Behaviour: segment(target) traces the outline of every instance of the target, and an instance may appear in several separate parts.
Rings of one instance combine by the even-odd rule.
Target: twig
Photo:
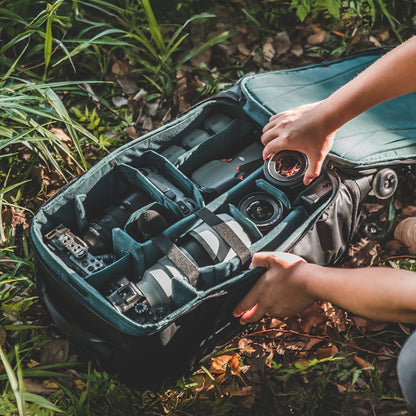
[[[385,353],[379,353],[368,350],[345,342],[333,340],[327,337],[316,335],[312,335],[303,333],[288,329],[283,329],[271,328],[273,329],[263,330],[246,335],[250,337],[256,336],[270,332],[284,332],[289,333],[300,336],[310,338],[320,339],[324,341],[335,343],[346,346],[350,348],[354,349],[374,355],[379,356],[383,356],[391,358],[396,359],[397,357],[393,355]]]
[[[384,259],[381,259],[381,258],[373,265],[377,265],[383,262],[387,262],[392,260],[409,259],[416,259],[416,255],[401,255],[397,256],[394,256],[388,257]]]

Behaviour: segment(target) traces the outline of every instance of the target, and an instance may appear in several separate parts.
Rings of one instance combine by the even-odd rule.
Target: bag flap
[[[333,160],[347,166],[362,167],[380,165],[407,160],[416,159],[416,93],[412,93],[381,104],[367,111],[347,123],[338,130],[335,136],[335,141],[329,157]],[[292,69],[269,72],[245,77],[241,83],[241,89],[247,100],[244,106],[247,113],[262,125],[266,124],[270,116],[277,113],[300,105],[322,100],[353,78],[380,57],[385,51],[375,50],[362,54],[327,63]]]

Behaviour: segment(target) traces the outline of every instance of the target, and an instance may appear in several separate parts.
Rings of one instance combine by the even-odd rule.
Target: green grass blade
[[[212,46],[223,42],[229,38],[233,33],[232,31],[226,31],[210,39],[206,42],[193,50],[186,55],[180,62],[182,64],[184,63],[205,49]]]
[[[142,0],[142,3],[149,26],[149,30],[151,34],[152,39],[156,45],[162,55],[166,53],[166,46],[161,32],[160,27],[157,22],[151,6],[149,0]]]
[[[212,18],[217,16],[214,14],[204,12],[204,13],[199,14],[193,16],[186,21],[183,25],[178,28],[172,36],[168,44],[167,45],[166,49],[169,50],[178,37],[187,26],[192,22],[196,20],[204,20],[208,18]]]
[[[29,402],[36,404],[40,407],[59,413],[63,411],[57,407],[57,406],[53,404],[48,400],[44,397],[37,394],[26,392],[25,392],[23,396],[26,401]]]
[[[5,376],[6,376],[9,382],[16,400],[17,406],[18,406],[19,416],[24,416],[24,410],[22,404],[23,398],[20,397],[21,393],[19,390],[19,384],[16,376],[1,346],[0,347],[0,358],[3,364],[4,368],[6,372]]]

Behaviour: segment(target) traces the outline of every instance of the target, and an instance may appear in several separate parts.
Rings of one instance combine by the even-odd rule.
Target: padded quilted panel
[[[362,166],[386,164],[403,160],[416,159],[416,92],[376,106],[347,123],[336,133],[334,145],[331,152],[331,158],[352,166]],[[366,55],[361,55],[327,63],[289,70],[276,71],[250,76],[244,79],[242,83],[243,94],[248,98],[245,107],[246,111],[262,124],[266,123],[270,115],[304,104],[324,99],[334,91],[353,78],[378,58],[382,53],[377,51]]]

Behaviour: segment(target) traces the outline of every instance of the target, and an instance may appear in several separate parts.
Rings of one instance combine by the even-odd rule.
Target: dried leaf
[[[49,364],[65,362],[68,358],[69,349],[69,345],[68,340],[64,339],[57,339],[53,340],[46,345],[42,351],[41,356],[41,364]]]
[[[377,37],[381,42],[386,42],[390,37],[390,33],[388,28],[387,28],[383,30],[377,35]]]
[[[193,66],[198,68],[202,66],[200,65],[203,64],[208,67],[212,56],[212,49],[210,48],[206,48],[200,52],[196,55],[191,58],[190,61]],[[201,46],[202,42],[198,44],[197,43],[196,47]]]
[[[146,103],[145,106],[146,114],[151,117],[155,117],[157,113],[158,109],[160,105],[160,101],[158,100],[152,103]]]
[[[29,379],[24,379],[25,389],[26,392],[37,394],[48,395],[56,392],[59,388],[55,383],[50,382],[49,386],[39,382]],[[51,386],[57,386],[55,387],[49,387]]]
[[[308,334],[311,330],[313,328],[325,322],[325,316],[320,306],[316,303],[315,303],[303,312],[301,316],[302,320],[299,324],[300,329],[304,332]]]
[[[126,133],[129,138],[133,140],[134,139],[135,139],[139,136],[137,132],[135,127],[131,125],[127,127],[126,128]]]
[[[399,241],[395,240],[391,240],[384,244],[384,249],[388,257],[393,256],[395,256],[404,252],[405,248]]]
[[[290,39],[287,33],[288,32],[280,32],[275,36],[274,41],[274,48],[276,52],[277,57],[279,57],[289,51],[291,44]]]
[[[59,139],[70,147],[71,145],[72,147],[72,140],[65,131],[60,128],[51,128],[50,131],[51,132]]]
[[[329,347],[323,347],[316,350],[318,351],[314,352],[318,359],[322,359],[332,357],[330,356],[335,356],[338,352],[338,348],[334,344]]]
[[[120,86],[122,89],[123,93],[128,94],[128,95],[135,94],[138,90],[139,89],[135,81],[130,78],[126,77],[117,77],[117,82]]]
[[[146,98],[148,94],[142,87],[136,94],[133,98],[134,101],[144,101]]]
[[[304,351],[309,351],[316,345],[322,342],[322,339],[318,338],[310,338],[304,348]]]
[[[128,103],[128,99],[125,97],[119,96],[115,96],[113,97],[112,98],[112,103],[117,107],[126,106]]]
[[[273,46],[273,39],[269,37],[264,45],[263,46],[262,50],[263,48],[264,59],[269,62],[272,60],[275,55],[276,52]]]
[[[354,363],[362,369],[363,369],[369,374],[371,369],[373,369],[374,368],[372,364],[367,361],[356,355],[353,359]]]
[[[112,73],[116,75],[123,75],[129,72],[129,67],[123,62],[119,60],[116,60],[112,66]]]
[[[152,118],[150,117],[146,117],[142,125],[142,129],[146,131],[152,131],[153,129],[153,125]]]
[[[297,57],[299,57],[303,55],[303,49],[301,45],[300,44],[297,44],[293,45],[290,51],[291,53]]]
[[[370,37],[369,35],[369,40],[373,45],[377,47],[381,47],[381,45],[378,39],[371,35]]]
[[[357,327],[363,330],[367,330],[368,322],[369,324],[369,319],[357,315],[353,315],[352,318],[352,320]]]
[[[325,41],[327,32],[324,30],[315,27],[314,29],[314,33],[307,38],[307,43],[312,46],[321,44],[322,43]]]
[[[74,385],[75,389],[81,392],[85,390],[86,386],[87,386],[85,382],[79,379],[75,379],[77,380],[74,380]]]

